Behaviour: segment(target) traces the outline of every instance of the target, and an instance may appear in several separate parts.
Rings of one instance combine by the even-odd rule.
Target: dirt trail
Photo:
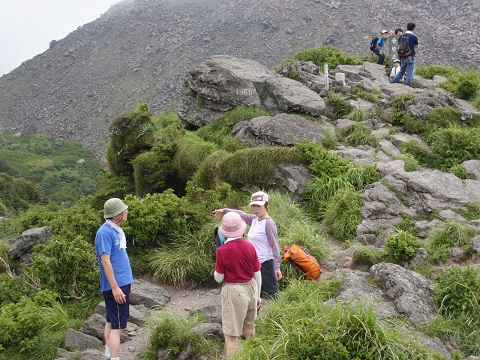
[[[220,288],[198,288],[194,289],[176,288],[170,285],[162,285],[169,293],[171,297],[170,301],[166,304],[165,309],[171,313],[177,315],[187,315],[192,310],[202,308],[206,306],[212,305],[220,307]],[[133,336],[129,337],[129,340],[121,344],[121,360],[140,360],[139,354],[142,348],[148,347],[148,340],[150,333],[149,329],[147,327],[143,327],[131,332]]]

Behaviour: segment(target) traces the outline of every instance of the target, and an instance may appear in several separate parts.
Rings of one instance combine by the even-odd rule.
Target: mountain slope
[[[480,63],[480,45],[474,31],[480,6],[476,0],[467,0],[455,5],[446,1],[428,1],[418,4],[412,0],[402,2],[401,11],[391,12],[392,6],[376,0],[363,1],[277,0],[238,0],[232,1],[210,0],[126,0],[114,6],[100,18],[79,28],[60,41],[51,42],[50,49],[28,61],[0,79],[0,130],[19,131],[32,127],[61,138],[78,140],[94,152],[98,158],[102,157],[109,132],[108,126],[118,114],[134,109],[137,103],[148,102],[154,114],[174,105],[186,72],[197,63],[213,55],[224,54],[256,60],[267,66],[272,66],[306,48],[332,44],[345,53],[358,56],[369,55],[367,43],[382,28],[393,29],[410,21],[416,22],[421,46],[418,56],[418,64],[444,64],[464,66]]]

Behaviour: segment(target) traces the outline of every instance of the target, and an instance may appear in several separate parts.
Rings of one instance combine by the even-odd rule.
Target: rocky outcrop
[[[179,117],[187,123],[194,127],[199,127],[217,119],[225,112],[241,105],[257,106],[276,113],[283,112],[291,112],[295,111],[312,115],[320,115],[325,107],[323,100],[318,94],[298,82],[282,76],[253,60],[235,58],[230,56],[214,56],[198,65],[190,71],[184,83],[184,91],[178,113]]]
[[[48,226],[46,226],[39,228],[34,228],[24,231],[21,236],[14,241],[10,248],[8,252],[8,257],[11,259],[21,259],[21,261],[27,263],[31,262],[31,251],[34,246],[40,244],[47,244],[52,236],[52,228]]]
[[[334,126],[325,121],[316,122],[310,121],[301,116],[297,115],[281,113],[272,117],[268,116],[263,116],[240,122],[235,125],[232,130],[232,136],[243,142],[247,143],[254,147],[263,146],[291,146],[302,141],[307,140],[312,143],[320,143],[325,137],[324,132],[328,130],[334,133]]]

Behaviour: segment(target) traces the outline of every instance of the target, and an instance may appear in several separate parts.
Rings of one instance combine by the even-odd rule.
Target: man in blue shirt
[[[385,57],[384,48],[385,42],[389,35],[387,30],[382,30],[381,35],[382,36],[378,38],[377,42],[373,51],[378,57],[377,65],[378,64],[383,65]]]
[[[104,203],[104,213],[105,223],[98,229],[95,240],[96,252],[100,267],[100,286],[104,297],[106,310],[105,339],[105,359],[119,360],[120,344],[120,339],[122,332],[126,327],[129,316],[129,297],[133,280],[133,276],[128,256],[126,252],[126,238],[124,233],[120,226],[127,220],[128,213],[127,206],[119,198],[111,198]]]
[[[407,31],[399,37],[399,43],[403,36],[408,36],[411,53],[405,57],[400,57],[401,63],[400,71],[394,76],[390,83],[398,83],[405,75],[405,85],[412,86],[413,75],[415,68],[415,62],[416,50],[418,47],[418,38],[413,32],[415,29],[415,23],[407,23]]]

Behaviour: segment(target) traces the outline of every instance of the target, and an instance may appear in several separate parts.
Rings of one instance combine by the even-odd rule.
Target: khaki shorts
[[[254,330],[257,311],[257,305],[258,287],[256,281],[253,279],[246,283],[225,283],[222,288],[221,292],[222,310],[222,330],[225,335],[236,336],[240,336],[243,329],[250,330]]]

